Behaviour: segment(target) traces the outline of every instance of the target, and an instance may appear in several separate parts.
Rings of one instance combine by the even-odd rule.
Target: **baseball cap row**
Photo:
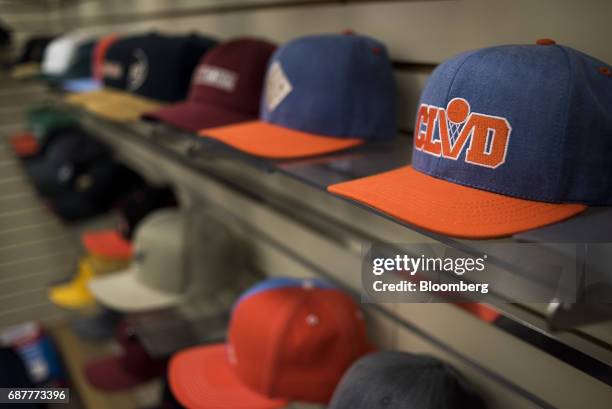
[[[369,337],[363,312],[351,295],[323,280],[276,277],[261,281],[235,297],[225,341],[193,346],[174,353],[169,357],[153,358],[133,334],[126,319],[116,328],[121,354],[90,361],[84,368],[86,379],[99,390],[114,392],[131,388],[158,376],[166,375],[172,395],[186,408],[282,408],[296,402],[326,405],[330,408],[401,408],[414,405],[426,408],[485,408],[484,402],[476,390],[452,365],[431,356],[395,351],[378,351]],[[183,210],[163,206],[143,217],[136,227],[133,243],[124,236],[103,231],[86,233],[82,238],[84,246],[90,256],[114,259],[133,257],[131,266],[123,271],[92,276],[87,285],[97,302],[117,312],[132,314],[169,308],[223,289],[223,284],[203,279],[205,270],[212,268],[211,258],[218,254],[224,240],[216,240],[215,251],[203,251],[202,246],[210,248],[212,237],[207,237],[205,243],[194,248],[189,231],[195,225]],[[50,295],[56,304],[72,308],[85,298],[76,294],[86,291],[75,282],[51,290]],[[236,286],[236,269],[226,267],[224,274],[229,285]],[[211,220],[207,218],[203,225],[210,232]],[[218,236],[231,237],[216,228]]]
[[[612,202],[612,73],[609,64],[546,38],[532,45],[505,45],[465,52],[442,63],[435,69],[422,92],[416,115],[411,165],[377,175],[329,186],[328,191],[368,205],[400,220],[428,230],[457,237],[486,238],[505,236],[551,224],[578,215],[589,206],[609,206]],[[169,36],[151,33],[126,37],[110,36],[98,41],[94,49],[93,72],[103,88],[67,96],[68,101],[103,116],[117,121],[156,120],[221,142],[246,153],[271,159],[288,159],[326,154],[396,137],[396,95],[392,66],[386,48],[381,42],[363,35],[315,35],[298,38],[279,47],[263,39],[239,38],[220,43],[199,35]],[[41,69],[46,76],[62,76],[90,38],[77,32],[55,40],[46,48]]]

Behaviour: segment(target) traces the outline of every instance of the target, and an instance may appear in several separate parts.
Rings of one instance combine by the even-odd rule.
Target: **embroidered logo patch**
[[[269,68],[266,79],[265,92],[265,98],[266,106],[269,111],[273,111],[286,97],[292,90],[292,86],[285,74],[279,62],[275,61]]]
[[[512,127],[506,118],[472,112],[468,101],[462,98],[454,98],[444,107],[422,104],[418,111],[414,139],[415,149],[431,155],[457,161],[459,156],[466,149],[465,162],[475,165],[494,169],[502,165],[505,161]]]
[[[127,88],[130,91],[134,91],[139,89],[143,84],[145,82],[148,75],[148,59],[144,51],[140,49],[135,50],[133,55],[135,60],[129,67],[128,71]]]
[[[238,80],[238,76],[235,72],[222,68],[204,64],[198,67],[194,76],[193,83],[197,85],[206,85],[226,91],[231,92],[235,89],[236,84]]]

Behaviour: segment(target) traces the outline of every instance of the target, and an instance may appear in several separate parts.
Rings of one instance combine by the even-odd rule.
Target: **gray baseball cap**
[[[219,271],[224,265],[221,258],[226,259],[232,244],[232,235],[217,219],[204,217],[195,224],[185,211],[177,209],[163,209],[153,213],[141,221],[136,230],[134,242],[134,260],[128,270],[93,279],[89,285],[94,296],[102,305],[123,312],[140,312],[171,307],[179,304],[191,296],[213,292],[218,289],[220,284],[212,278],[219,275],[232,276],[238,273],[235,268]],[[194,233],[193,230],[206,225],[207,235]]]
[[[434,357],[394,351],[383,351],[365,356],[356,362],[347,372],[336,389],[328,409],[480,409],[486,407],[483,401],[460,373],[450,365]]]

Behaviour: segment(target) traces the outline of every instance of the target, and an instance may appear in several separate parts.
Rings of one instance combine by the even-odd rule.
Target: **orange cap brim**
[[[225,409],[230,408],[253,409],[275,409],[287,406],[289,402],[277,399],[269,399],[254,392],[242,383],[235,374],[227,359],[225,344],[211,346],[197,347],[182,351],[174,355],[169,364],[168,374],[169,384],[173,394],[182,405],[189,408],[210,409]]]
[[[101,231],[86,232],[80,237],[83,245],[89,253],[101,257],[116,259],[131,259],[133,250],[131,243],[127,240],[116,230],[105,230]]]
[[[460,185],[426,175],[409,166],[376,175],[334,185],[328,187],[329,191],[368,205],[400,220],[437,233],[459,237],[477,239],[500,237],[540,227],[566,219],[585,210],[586,206],[578,204],[556,204],[520,199]]]
[[[288,159],[320,155],[347,149],[362,144],[364,140],[353,138],[339,138],[316,135],[287,128],[261,121],[251,121],[240,124],[202,130],[198,133],[202,136],[213,138],[244,152],[258,156],[276,159]]]

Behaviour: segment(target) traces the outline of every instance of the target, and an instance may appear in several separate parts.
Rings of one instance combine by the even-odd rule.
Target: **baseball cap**
[[[242,151],[258,156],[282,159],[319,155],[353,147],[367,141],[390,139],[396,136],[395,101],[395,87],[391,63],[385,46],[377,40],[362,35],[319,35],[304,37],[294,40],[279,48],[272,57],[266,76],[260,111],[260,120],[199,131],[202,136],[211,137]]]
[[[93,305],[95,300],[87,285],[93,277],[107,274],[111,272],[116,271],[120,268],[125,268],[125,262],[119,263],[113,260],[108,260],[97,257],[90,256],[86,256],[79,261],[75,277],[66,283],[50,287],[48,294],[51,301],[55,304],[63,308],[72,309],[82,309]]]
[[[107,211],[122,197],[138,186],[144,183],[140,176],[121,164],[111,159],[100,159],[90,164],[83,172],[79,172],[78,176],[74,177],[69,190],[49,197],[47,204],[54,213],[65,222],[73,222],[97,216]]]
[[[47,107],[30,109],[26,114],[26,127],[25,131],[11,137],[9,141],[17,155],[23,159],[30,159],[38,157],[43,154],[56,138],[62,136],[68,131],[73,130],[78,128],[78,122],[74,117]]]
[[[81,105],[94,113],[116,121],[133,121],[139,119],[141,114],[159,109],[163,103],[180,101],[186,97],[192,72],[202,55],[216,43],[210,38],[196,35],[180,36],[165,36],[154,33],[145,35],[123,38],[112,44],[107,51],[102,70],[103,74],[104,89],[78,95],[72,95],[67,98],[68,102]]]
[[[134,236],[134,255],[132,266],[127,270],[111,276],[98,278],[91,281],[90,288],[99,302],[106,306],[120,311],[133,312],[165,308],[176,305],[189,297],[206,292],[214,292],[214,281],[211,276],[220,275],[231,276],[235,273],[231,271],[223,271],[223,263],[216,263],[216,259],[227,256],[226,252],[231,244],[231,239],[227,231],[218,226],[215,231],[200,241],[190,235],[192,220],[188,220],[185,213],[177,209],[162,209],[150,214],[139,225]]]
[[[102,82],[104,77],[103,72],[104,74],[103,67],[106,56],[111,46],[117,42],[121,37],[117,34],[113,33],[100,38],[95,47],[93,51],[92,60],[92,77],[96,80]]]
[[[401,220],[434,232],[468,238],[486,238],[504,236],[561,221],[584,211],[588,205],[612,205],[612,191],[609,180],[602,176],[611,173],[612,131],[612,111],[605,108],[612,104],[612,78],[607,64],[569,47],[541,42],[537,45],[515,45],[492,47],[464,53],[441,64],[432,74],[421,96],[416,122],[411,166],[329,187],[329,191],[361,202]]]
[[[131,259],[133,252],[133,248],[130,240],[138,223],[147,215],[153,211],[162,207],[168,207],[176,204],[176,200],[170,188],[162,187],[145,186],[132,192],[119,204],[117,209],[121,220],[118,228],[83,232],[81,236],[81,243],[89,254],[111,259]]]
[[[166,361],[154,359],[149,355],[136,336],[127,324],[122,323],[118,326],[116,339],[121,351],[118,354],[89,361],[85,366],[84,371],[86,378],[92,386],[104,391],[119,391],[132,388],[160,376],[165,372]]]
[[[42,61],[44,52],[49,43],[55,38],[51,36],[37,36],[28,39],[24,45],[19,55],[15,60],[11,68],[10,76],[15,79],[24,79],[36,76],[40,74],[40,64]]]
[[[205,54],[192,76],[190,94],[187,100],[144,115],[144,119],[156,119],[187,131],[195,132],[203,128],[215,127],[255,119],[259,111],[259,104],[264,77],[269,59],[276,48],[275,45],[266,41],[252,38],[238,38],[222,43]]]
[[[75,76],[75,79],[69,79],[62,82],[61,86],[64,91],[72,93],[79,93],[90,92],[102,88],[102,67],[105,56],[110,46],[116,42],[120,37],[116,34],[110,34],[99,39],[87,54],[83,55],[83,58],[90,57],[89,65],[83,75]],[[85,67],[86,60],[83,59],[82,66]]]
[[[98,40],[94,39],[90,39],[85,41],[77,46],[74,51],[71,59],[65,70],[62,72],[48,77],[52,82],[61,84],[64,81],[74,79],[79,79],[90,78],[92,75],[92,66],[93,52]]]
[[[26,171],[39,194],[45,196],[50,196],[69,191],[77,178],[89,168],[94,161],[102,160],[109,157],[110,153],[107,146],[79,130],[70,130],[55,139],[47,149],[44,155],[38,158],[30,160],[24,164]]]
[[[106,308],[100,307],[91,315],[80,315],[71,320],[71,327],[78,336],[84,339],[94,341],[102,341],[112,339],[116,333],[116,329],[122,320],[122,314]]]
[[[83,31],[74,31],[56,38],[46,47],[43,57],[41,68],[42,74],[51,78],[68,74],[71,68],[80,67],[87,58],[83,58],[83,51],[89,49],[93,46],[92,42],[95,38],[93,34]],[[85,49],[79,47],[86,45]]]
[[[10,136],[8,140],[12,150],[18,157],[22,158],[31,157],[35,155],[39,152],[40,146],[38,140],[31,132],[18,132]]]
[[[327,403],[344,371],[357,359],[372,350],[366,334],[366,330],[361,311],[350,296],[334,288],[318,288],[312,280],[304,280],[301,285],[264,285],[239,300],[233,311],[230,323],[227,343],[186,349],[174,355],[169,363],[168,378],[173,394],[183,406],[212,409],[233,407],[248,408],[281,408],[293,401],[316,403]]]
[[[43,59],[44,52],[47,46],[52,42],[55,37],[53,36],[35,36],[28,39],[25,43],[19,55],[15,61],[15,65],[27,63],[41,63]]]
[[[445,409],[482,409],[486,407],[481,397],[477,395],[473,388],[459,372],[449,364],[431,356],[413,354],[396,351],[381,351],[361,358],[346,372],[334,394],[328,409],[399,409],[410,408]]]

